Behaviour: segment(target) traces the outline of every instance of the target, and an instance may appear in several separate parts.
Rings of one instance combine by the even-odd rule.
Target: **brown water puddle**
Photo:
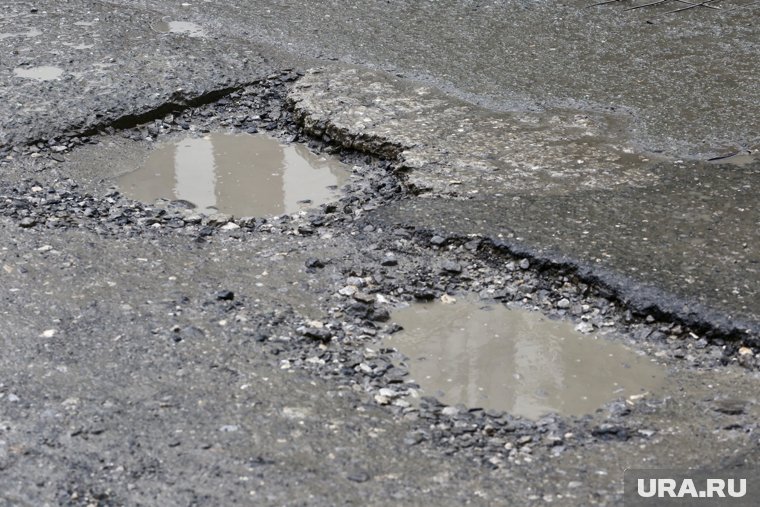
[[[459,301],[451,305],[439,302],[415,304],[392,313],[393,320],[405,328],[384,342],[383,346],[395,348],[408,357],[411,375],[420,385],[425,393],[435,395],[444,403],[503,410],[533,419],[554,411],[564,415],[580,415],[593,412],[603,404],[618,398],[658,391],[664,382],[665,372],[661,366],[618,343],[599,336],[580,334],[570,322],[548,320],[541,313],[497,305],[490,306],[468,301]]]
[[[336,159],[316,156],[301,144],[284,145],[274,138],[264,135],[214,133],[203,137],[187,137],[178,141],[159,144],[145,158],[140,168],[119,178],[118,185],[127,196],[149,203],[161,198],[186,200],[195,205],[199,212],[210,214],[219,211],[239,216],[255,216],[291,213],[333,200],[338,196],[337,188],[346,181],[350,170]]]

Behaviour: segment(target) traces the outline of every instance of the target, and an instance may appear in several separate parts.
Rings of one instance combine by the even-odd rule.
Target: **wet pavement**
[[[23,2],[10,2],[5,6],[0,23],[0,34],[22,34],[3,38],[4,49],[0,58],[0,86],[3,100],[2,115],[7,119],[0,128],[0,145],[48,139],[65,132],[105,127],[120,119],[128,123],[146,113],[171,103],[182,104],[206,95],[267,76],[276,69],[292,65],[293,58],[273,48],[267,49],[241,35],[214,38],[213,43],[203,37],[192,37],[185,33],[159,33],[150,27],[155,23],[162,23],[168,14],[169,5],[159,10],[98,1],[78,1],[68,5],[50,1],[38,3],[34,8]],[[40,82],[14,76],[12,70],[21,67],[57,66],[63,70],[62,77],[54,82]],[[74,49],[81,45],[93,45],[87,49]]]
[[[540,110],[566,107],[615,114],[633,123],[628,129],[641,148],[659,150],[671,155],[705,158],[757,145],[757,104],[758,32],[756,28],[757,5],[751,0],[727,0],[720,9],[693,9],[677,15],[664,13],[676,7],[672,1],[653,9],[623,10],[642,1],[588,8],[596,2],[577,0],[560,5],[549,1],[470,1],[407,2],[396,0],[379,4],[370,0],[355,2],[348,8],[338,0],[324,0],[297,7],[263,2],[243,5],[232,2],[197,2],[184,8],[174,7],[173,12],[187,20],[203,20],[221,33],[247,33],[252,38],[310,57],[366,66],[421,81],[494,110]],[[171,9],[166,2],[154,0],[147,4],[161,10]]]
[[[484,235],[512,250],[554,263],[566,263],[606,284],[635,308],[669,314],[697,325],[706,324],[730,334],[760,331],[760,299],[755,291],[760,284],[758,265],[760,214],[752,200],[760,163],[733,164],[656,159],[634,152],[625,142],[600,139],[600,132],[607,132],[605,116],[538,113],[506,115],[447,98],[436,90],[367,71],[350,69],[335,73],[312,72],[297,84],[291,99],[307,130],[316,134],[327,133],[345,145],[360,149],[381,150],[398,157],[408,185],[424,198],[401,201],[377,211],[377,216],[390,226],[411,225],[449,234]]]
[[[153,24],[151,28],[160,33],[184,34],[192,37],[203,37],[207,35],[197,23],[178,21],[161,21]]]
[[[379,408],[359,403],[351,392],[304,372],[282,372],[276,356],[263,353],[252,332],[273,313],[287,313],[280,300],[295,306],[304,289],[303,261],[309,254],[328,255],[335,244],[320,248],[315,241],[258,239],[247,243],[225,240],[211,248],[199,248],[192,238],[116,239],[71,230],[49,238],[46,233],[17,236],[17,226],[3,219],[0,230],[3,241],[3,335],[0,449],[0,505],[223,505],[230,501],[272,505],[333,505],[336,501],[379,505],[388,501],[425,506],[433,497],[442,502],[466,503],[474,490],[497,480],[483,477],[463,459],[454,458],[437,465],[422,453],[407,454],[403,438],[409,423],[395,421]],[[230,307],[215,295],[221,288],[233,289],[240,304]],[[313,288],[328,281],[329,273],[307,275]],[[295,258],[291,265],[275,254],[285,249]],[[280,292],[291,285],[290,295]],[[36,288],[26,287],[34,279]]]
[[[760,296],[757,291],[760,280],[760,238],[755,227],[760,221],[753,190],[758,184],[759,165],[749,167],[690,165],[661,165],[652,171],[653,185],[641,188],[632,186],[613,191],[593,190],[558,196],[522,195],[509,193],[496,197],[454,202],[446,200],[405,201],[380,212],[393,223],[410,221],[436,230],[465,235],[476,233],[488,235],[512,249],[553,261],[572,265],[582,272],[591,273],[636,308],[673,315],[696,325],[707,324],[726,333],[743,334],[760,331]],[[467,221],[458,220],[463,213],[467,214]]]
[[[41,66],[39,67],[24,68],[20,67],[14,69],[14,75],[19,77],[41,81],[47,81],[57,79],[63,74],[63,70],[58,67],[50,66]]]
[[[757,211],[752,198],[758,171],[756,3],[736,0],[668,15],[673,3],[627,11],[622,2],[590,8],[586,3],[522,2],[310,2],[296,7],[280,2],[69,1],[7,2],[0,16],[0,335],[0,505],[336,505],[620,505],[626,467],[757,466],[758,376]],[[538,313],[560,328],[579,330],[584,344],[600,334],[598,350],[623,347],[666,372],[660,391],[613,393],[569,415],[457,405],[429,393],[402,352],[383,345],[404,338],[395,317],[403,306],[453,299]],[[198,174],[205,197],[184,191],[177,177],[178,141],[191,137],[193,162],[209,159],[219,133],[276,136],[283,152],[314,158],[338,157],[351,169],[337,196],[317,194],[299,172],[297,184],[311,187],[302,208],[201,215],[196,208],[218,207],[220,182]],[[165,157],[156,171],[175,181],[156,194],[121,194],[118,178],[143,167],[150,147]],[[534,354],[539,365],[557,364],[545,347]],[[286,170],[275,186],[285,188]]]

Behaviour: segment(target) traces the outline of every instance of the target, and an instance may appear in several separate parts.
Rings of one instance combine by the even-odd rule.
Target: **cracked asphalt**
[[[0,505],[620,505],[623,471],[629,467],[757,467],[758,373],[758,211],[751,193],[757,184],[757,7],[739,0],[673,15],[661,9],[586,8],[586,3],[445,1],[437,2],[287,2],[12,1],[0,15]],[[583,417],[549,415],[534,422],[478,407],[445,407],[418,389],[398,352],[379,349],[378,342],[396,330],[388,314],[399,304],[471,293],[494,304],[509,302],[609,334],[668,370],[663,394],[616,399]],[[294,216],[197,218],[179,202],[135,203],[111,188],[118,171],[109,145],[140,145],[211,130],[260,131],[340,157],[354,169],[341,200]],[[40,66],[59,69],[50,81],[23,77]],[[178,20],[194,28],[165,33]]]

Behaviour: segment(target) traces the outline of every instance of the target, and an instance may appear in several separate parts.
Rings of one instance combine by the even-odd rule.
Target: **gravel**
[[[241,259],[250,257],[249,249],[266,253],[267,267],[283,263],[298,272],[290,289],[285,284],[256,290],[253,275],[240,273],[252,284],[235,283],[208,288],[202,302],[193,295],[151,302],[172,315],[198,314],[198,322],[156,326],[147,333],[165,347],[199,346],[221,332],[233,348],[251,347],[277,371],[298,371],[343,394],[353,407],[375,411],[406,428],[403,445],[441,456],[454,456],[478,470],[510,470],[530,463],[534,475],[561,458],[571,464],[574,455],[603,454],[607,442],[624,442],[631,451],[659,439],[670,420],[660,410],[666,400],[645,398],[627,403],[618,399],[596,413],[578,418],[548,415],[537,422],[475,407],[447,406],[421,391],[408,372],[407,358],[393,350],[377,349],[383,337],[400,330],[391,320],[395,305],[475,293],[494,304],[514,304],[575,322],[578,331],[611,330],[616,338],[687,375],[733,364],[755,371],[757,350],[751,341],[739,342],[627,305],[604,287],[566,267],[540,264],[505,250],[487,238],[447,235],[377,219],[373,211],[392,201],[410,197],[402,175],[394,173],[393,159],[343,149],[326,139],[312,139],[302,133],[285,104],[286,87],[299,73],[288,70],[208,105],[176,110],[170,115],[130,128],[13,147],[13,153],[25,176],[0,183],[0,213],[8,225],[26,229],[35,242],[44,235],[87,234],[111,241],[135,241],[160,244],[176,242],[191,248],[239,252]],[[346,185],[342,199],[293,216],[237,219],[228,215],[198,216],[183,202],[138,203],[109,188],[102,189],[60,175],[58,159],[87,145],[105,142],[113,136],[155,140],[187,128],[202,131],[222,128],[243,131],[264,129],[287,141],[305,141],[314,150],[335,154],[353,165],[355,178]],[[750,434],[757,426],[746,400],[715,402],[711,417],[735,416],[735,425]],[[64,270],[78,261],[65,253],[64,245],[39,245],[36,252]],[[241,435],[247,431],[243,422],[216,421],[217,434]],[[372,484],[376,475],[356,467],[343,476],[351,483]],[[91,438],[109,431],[95,422],[69,435]],[[50,328],[38,332],[44,339],[63,340],[71,332]],[[135,307],[125,302],[120,312],[137,320]],[[598,485],[576,480],[576,489],[599,490]],[[168,447],[182,447],[183,438],[168,438]],[[682,408],[685,418],[702,408]],[[135,260],[148,268],[154,259]],[[255,467],[271,466],[265,457]],[[313,288],[307,280],[310,276],[319,281]],[[25,399],[13,393],[14,403]],[[267,310],[258,307],[267,300]]]

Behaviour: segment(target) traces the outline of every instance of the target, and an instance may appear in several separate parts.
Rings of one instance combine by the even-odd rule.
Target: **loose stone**
[[[448,406],[444,408],[441,411],[442,414],[448,416],[454,416],[458,414],[459,414],[459,408],[458,408],[454,406]]]
[[[215,227],[219,227],[224,225],[228,223],[232,220],[232,215],[222,213],[218,213],[213,215],[209,216],[207,223],[210,226]]]
[[[233,292],[229,290],[222,290],[215,293],[215,298],[218,300],[223,300],[230,301],[234,299],[234,292]]]
[[[240,226],[233,222],[229,222],[227,223],[221,227],[221,230],[228,231],[240,229]]]
[[[446,260],[442,265],[443,270],[444,270],[451,273],[459,273],[463,270],[462,269],[460,264],[454,261]]]
[[[398,263],[396,256],[392,253],[387,253],[381,262],[382,267],[383,266],[396,266]]]
[[[319,259],[315,258],[311,257],[313,258],[308,258],[305,262],[305,266],[308,268],[322,268],[324,267],[324,263]]]
[[[34,227],[37,223],[38,222],[34,219],[29,217],[26,217],[21,220],[19,224],[21,228],[29,228]]]

